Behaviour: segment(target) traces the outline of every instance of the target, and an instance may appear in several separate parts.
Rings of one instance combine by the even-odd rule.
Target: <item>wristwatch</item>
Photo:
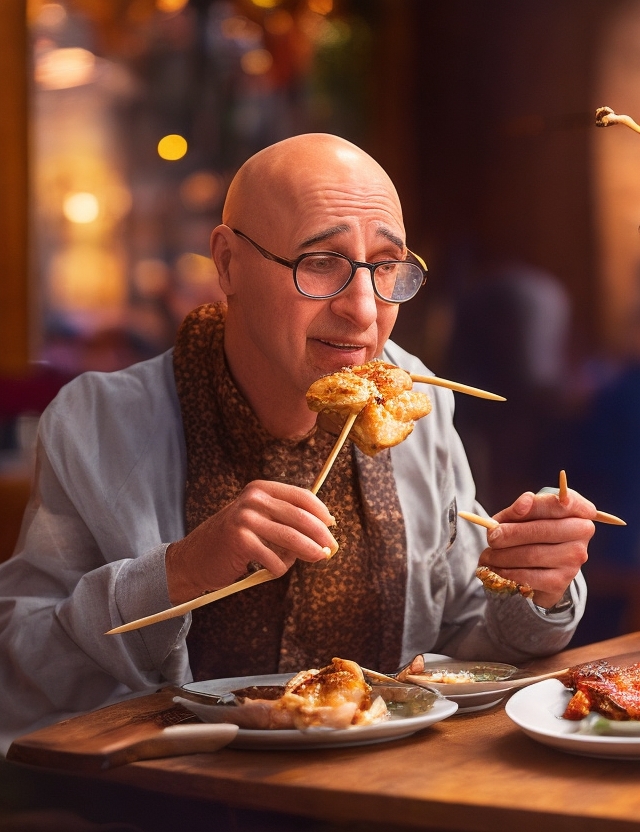
[[[533,605],[540,614],[544,616],[551,616],[567,612],[573,607],[573,601],[571,595],[570,587],[567,587],[562,597],[555,605],[550,608],[544,608],[534,603]]]

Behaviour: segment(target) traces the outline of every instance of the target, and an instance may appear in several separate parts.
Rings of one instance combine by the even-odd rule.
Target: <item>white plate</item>
[[[459,709],[457,713],[468,713],[487,709],[503,700],[512,687],[504,682],[434,683],[417,674],[408,678],[409,682],[427,685],[438,691],[449,700],[456,703]],[[509,668],[514,674],[518,669],[510,665],[501,665],[491,662],[468,662],[458,661],[447,655],[431,653],[424,653],[425,670],[438,669],[444,669],[454,672],[485,664],[506,669]]]
[[[562,715],[571,697],[571,693],[559,680],[551,679],[524,688],[513,694],[505,707],[507,715],[530,737],[544,744],[578,755],[608,758],[619,758],[640,759],[640,737],[624,737],[602,736],[577,733],[580,722],[562,719]]]
[[[446,699],[437,699],[429,711],[414,717],[393,717],[388,721],[368,726],[355,726],[343,730],[319,729],[303,731],[297,730],[258,730],[240,729],[228,747],[247,749],[309,749],[324,746],[341,747],[373,744],[406,737],[454,714],[458,708],[457,704]],[[232,691],[255,685],[282,685],[295,674],[276,674],[272,675],[230,678],[191,683],[183,686],[184,690],[201,695],[221,696]],[[177,697],[173,701],[178,701],[205,722],[211,718],[211,711],[218,706]]]

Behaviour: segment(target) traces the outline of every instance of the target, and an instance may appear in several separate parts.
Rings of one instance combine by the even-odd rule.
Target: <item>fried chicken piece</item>
[[[485,566],[479,566],[476,570],[476,575],[482,583],[485,588],[491,592],[511,595],[520,594],[527,598],[533,598],[533,589],[528,585],[524,584],[520,584],[512,580],[506,579],[502,577]]]
[[[337,414],[345,416],[353,412],[359,412],[366,403],[379,394],[377,387],[369,380],[353,372],[350,367],[344,370],[330,375],[323,376],[313,383],[308,390],[306,396],[308,405],[311,410],[318,412],[328,409]]]
[[[371,697],[372,688],[365,680],[362,670],[358,664],[352,661],[334,658],[331,664],[319,670],[315,669],[302,671],[287,682],[281,695],[274,699],[261,697],[259,689],[257,698],[251,690],[236,691],[238,705],[219,705],[220,720],[232,722],[245,728],[264,729],[299,729],[318,728],[345,729],[353,725],[370,725],[387,719],[389,714],[385,701],[381,696]]]
[[[563,676],[559,677],[561,682],[574,693],[564,712],[563,717],[570,720],[580,720],[593,710],[612,720],[621,721],[640,719],[640,662],[624,667],[611,665],[605,659],[572,667]]]
[[[412,432],[415,420],[431,412],[431,402],[426,394],[412,389],[413,383],[410,375],[400,368],[382,361],[376,360],[363,365],[348,367],[338,372],[324,376],[312,384],[307,392],[307,402],[311,410],[319,413],[318,426],[331,433],[338,434],[343,426],[345,417],[351,413],[359,413],[349,437],[366,455],[373,456],[385,448],[392,447],[400,443]]]
[[[371,686],[366,682],[361,667],[356,663],[345,659],[333,658],[332,664],[318,671],[303,671],[287,683],[282,700],[284,707],[292,711],[296,727],[322,726],[336,728],[346,727],[351,724],[371,724],[373,716],[385,716],[387,712],[383,699],[384,713],[380,708],[378,702],[372,715]]]

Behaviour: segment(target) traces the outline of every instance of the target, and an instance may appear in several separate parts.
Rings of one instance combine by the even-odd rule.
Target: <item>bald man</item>
[[[13,737],[41,725],[169,683],[182,684],[190,680],[298,670],[326,664],[336,655],[388,672],[424,651],[444,652],[457,657],[518,662],[564,648],[583,613],[585,590],[580,571],[593,530],[594,506],[572,491],[562,505],[555,495],[525,493],[496,517],[500,525],[490,533],[456,519],[459,509],[481,513],[463,448],[452,426],[453,394],[429,387],[434,409],[403,444],[370,458],[347,442],[317,497],[309,490],[336,440],[317,428],[304,394],[320,375],[379,357],[422,375],[428,370],[389,340],[400,302],[411,299],[424,281],[424,269],[407,247],[400,201],[387,173],[362,150],[336,136],[313,134],[288,139],[258,153],[244,164],[229,187],[221,224],[212,232],[211,251],[227,301],[194,309],[181,326],[173,351],[115,374],[86,373],[64,389],[41,418],[36,485],[15,556],[0,569],[0,683],[6,699],[2,726],[4,749]],[[104,636],[107,630],[229,584],[263,566],[279,578],[185,615],[120,636]],[[474,573],[479,562],[534,588],[534,597],[487,595]],[[396,261],[402,280],[389,287],[375,264]]]

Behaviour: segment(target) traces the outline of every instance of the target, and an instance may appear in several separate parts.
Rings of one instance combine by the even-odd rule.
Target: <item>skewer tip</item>
[[[612,514],[606,513],[608,512],[597,511],[595,518],[595,520],[606,524],[622,526],[626,526],[627,524],[624,520]]]
[[[495,529],[499,524],[495,519],[483,517],[466,511],[459,511],[458,514],[461,518],[478,525],[483,526],[488,529]]]
[[[567,478],[565,470],[561,470],[559,476],[559,487],[558,498],[560,503],[565,504],[568,499],[568,491]]]

